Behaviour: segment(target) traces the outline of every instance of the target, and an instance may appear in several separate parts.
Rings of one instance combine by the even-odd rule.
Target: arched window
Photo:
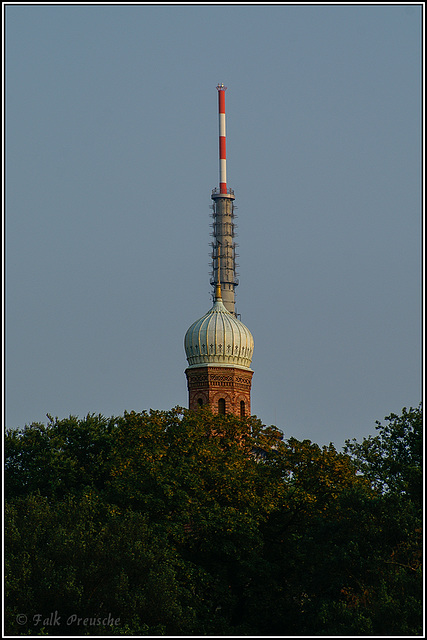
[[[203,402],[202,398],[198,398],[197,402],[199,406],[199,407],[203,406]]]
[[[218,413],[222,415],[225,415],[225,400],[224,398],[220,398],[218,401]]]
[[[241,417],[245,417],[245,402],[242,400],[240,403],[240,415]]]

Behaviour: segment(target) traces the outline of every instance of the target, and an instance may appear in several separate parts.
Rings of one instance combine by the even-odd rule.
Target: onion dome
[[[217,287],[216,299],[211,309],[201,318],[192,324],[186,333],[184,341],[184,345],[189,368],[208,366],[234,367],[249,370],[252,358],[254,346],[253,338],[248,328],[231,313],[227,310],[222,301],[220,287]]]

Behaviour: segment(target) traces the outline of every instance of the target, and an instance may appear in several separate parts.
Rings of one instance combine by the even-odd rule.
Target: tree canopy
[[[276,427],[266,427],[255,417],[216,416],[204,407],[195,413],[178,407],[170,411],[130,412],[114,419],[92,414],[84,418],[50,419],[46,425],[34,423],[20,431],[7,431],[5,438],[6,529],[5,534],[6,632],[12,635],[260,635],[370,635],[422,634],[421,534],[422,438],[421,406],[387,418],[388,426],[378,425],[379,436],[359,442],[347,442],[345,452],[292,438],[286,439]]]

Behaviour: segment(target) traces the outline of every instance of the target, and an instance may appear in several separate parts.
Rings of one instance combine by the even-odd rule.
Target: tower
[[[234,240],[235,234],[234,191],[227,188],[226,159],[226,132],[225,109],[225,88],[223,84],[217,86],[218,94],[219,140],[219,188],[213,189],[211,196],[213,202],[212,209],[213,227],[212,258],[212,272],[211,285],[217,286],[216,276],[218,271],[217,247],[221,245],[222,255],[220,273],[220,280],[224,305],[231,313],[235,313],[235,288],[238,284],[236,269],[235,252],[236,244]]]
[[[234,192],[227,188],[226,169],[225,88],[222,84],[217,86],[219,114],[219,189],[212,190],[213,210],[212,274],[211,283],[214,287],[213,306],[204,316],[192,324],[186,333],[184,343],[188,365],[186,373],[189,396],[189,408],[195,410],[200,406],[209,405],[214,413],[224,414],[229,413],[244,417],[251,414],[250,395],[253,372],[250,368],[254,345],[252,336],[249,330],[237,317],[235,310],[235,286],[237,286],[235,255]]]

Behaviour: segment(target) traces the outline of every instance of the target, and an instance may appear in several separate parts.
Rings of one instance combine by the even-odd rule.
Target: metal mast
[[[225,94],[226,88],[222,83],[217,86],[218,94],[219,131],[219,188],[213,189],[211,197],[213,201],[212,210],[213,221],[212,226],[213,230],[212,235],[214,239],[212,243],[212,264],[211,283],[216,291],[217,284],[221,286],[222,298],[223,303],[227,310],[235,315],[235,288],[238,284],[236,269],[236,245],[234,241],[235,235],[234,190],[227,188],[226,167],[226,133],[225,110]],[[221,245],[221,260],[219,261],[219,249]]]

